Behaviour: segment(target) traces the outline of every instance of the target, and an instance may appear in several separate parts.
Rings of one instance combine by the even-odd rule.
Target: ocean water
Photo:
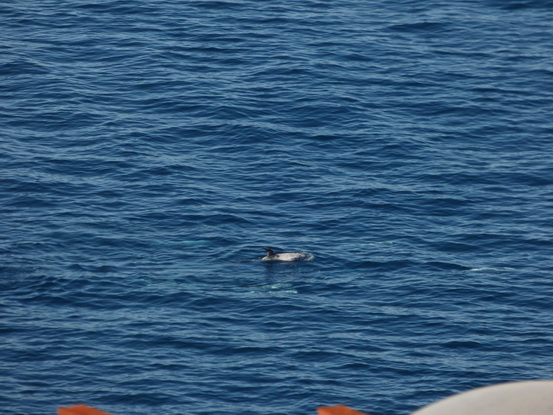
[[[58,406],[85,403],[119,415],[314,414],[317,406],[343,404],[377,415],[401,415],[457,392],[504,381],[553,378],[553,83],[553,4],[550,0],[370,1],[136,0],[6,0],[1,3],[0,62],[0,405],[5,415],[54,415]],[[309,262],[275,263],[260,261],[265,245],[279,251],[307,251],[315,256]]]

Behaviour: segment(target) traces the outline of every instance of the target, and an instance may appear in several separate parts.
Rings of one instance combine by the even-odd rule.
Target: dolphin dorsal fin
[[[266,248],[263,248],[266,252],[268,256],[273,256],[277,255],[274,251],[269,248],[265,247]]]

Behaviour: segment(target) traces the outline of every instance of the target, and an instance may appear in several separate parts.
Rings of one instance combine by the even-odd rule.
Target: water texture
[[[58,406],[87,403],[118,415],[314,414],[317,406],[342,403],[378,415],[401,415],[456,392],[503,381],[552,378],[553,326],[551,311],[553,283],[553,3],[547,0],[380,1],[122,0],[9,0],[1,2],[0,63],[0,404],[5,415],[53,415]],[[277,251],[310,251],[314,261],[291,263],[260,262],[265,245]]]

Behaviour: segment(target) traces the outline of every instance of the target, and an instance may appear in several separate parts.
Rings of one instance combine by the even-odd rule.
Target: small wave
[[[257,294],[262,293],[266,293],[289,294],[298,294],[298,291],[294,288],[293,288],[291,284],[267,284],[263,285],[255,286],[250,286],[246,287],[249,293]]]

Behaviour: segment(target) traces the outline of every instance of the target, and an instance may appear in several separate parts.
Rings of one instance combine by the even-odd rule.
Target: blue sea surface
[[[308,415],[319,406],[343,404],[377,415],[403,415],[454,393],[505,381],[553,378],[553,41],[553,4],[550,0],[370,1],[136,0],[4,0],[0,5],[0,384],[0,406],[4,415],[54,415],[57,407],[83,403],[120,415]],[[280,252],[305,250],[316,257],[308,262],[279,263],[260,261],[266,246]]]

